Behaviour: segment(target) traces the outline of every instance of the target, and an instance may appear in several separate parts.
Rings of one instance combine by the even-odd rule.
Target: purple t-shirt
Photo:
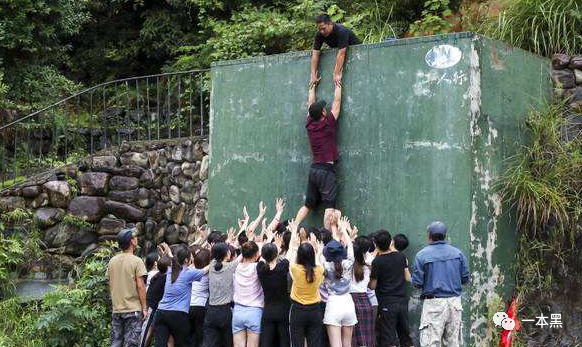
[[[314,121],[309,115],[307,118],[306,125],[313,158],[313,163],[320,163],[335,162],[339,157],[336,142],[336,120],[334,116],[331,112],[328,112],[324,120]]]

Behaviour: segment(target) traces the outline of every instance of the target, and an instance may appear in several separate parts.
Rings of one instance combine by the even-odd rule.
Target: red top
[[[336,142],[336,120],[334,116],[331,112],[328,112],[324,120],[314,121],[311,117],[307,117],[306,125],[313,158],[313,163],[320,163],[335,162],[339,157]]]

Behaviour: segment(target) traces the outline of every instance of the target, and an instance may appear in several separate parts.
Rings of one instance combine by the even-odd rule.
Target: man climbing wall
[[[329,229],[329,221],[334,211],[338,192],[335,163],[339,156],[336,143],[336,126],[341,108],[342,87],[340,82],[335,84],[334,99],[330,113],[325,110],[326,102],[322,100],[316,102],[316,87],[321,78],[317,76],[313,83],[310,83],[308,102],[309,108],[306,124],[312,155],[312,164],[310,169],[304,206],[300,208],[295,219],[299,224],[305,219],[311,210],[315,208],[322,202],[325,211],[323,226]]]
[[[352,31],[340,24],[332,22],[329,16],[325,14],[322,14],[316,17],[316,22],[318,31],[315,37],[311,61],[311,84],[315,83],[318,75],[318,69],[320,53],[322,45],[325,42],[330,48],[338,48],[334,71],[334,82],[337,86],[341,82],[343,66],[345,61],[346,52],[349,45],[353,45],[361,43]]]

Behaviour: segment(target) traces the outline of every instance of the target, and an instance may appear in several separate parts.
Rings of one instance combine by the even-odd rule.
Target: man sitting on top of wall
[[[330,48],[338,48],[334,71],[334,82],[337,86],[341,82],[343,66],[345,61],[346,51],[348,46],[358,44],[360,43],[354,33],[349,29],[340,24],[332,22],[329,16],[325,14],[322,14],[316,17],[316,22],[318,31],[315,37],[314,42],[311,63],[311,86],[315,83],[318,77],[318,70],[320,51],[324,41]]]
[[[306,125],[312,154],[312,164],[310,169],[304,206],[300,208],[295,219],[298,224],[302,222],[313,209],[321,202],[325,208],[324,227],[330,229],[329,223],[335,209],[338,189],[335,168],[335,162],[339,157],[336,142],[336,124],[340,113],[342,90],[341,81],[335,85],[334,100],[330,112],[325,110],[326,102],[322,100],[316,102],[316,87],[321,77],[317,77],[314,83],[310,85],[308,98],[309,114],[306,121]]]

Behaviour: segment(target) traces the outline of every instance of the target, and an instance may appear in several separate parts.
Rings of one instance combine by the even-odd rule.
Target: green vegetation
[[[62,218],[64,219],[61,221],[61,227],[69,226],[72,227],[79,229],[86,228],[91,228],[92,224],[79,217],[71,215],[66,215]]]
[[[314,33],[313,17],[324,10],[334,19],[353,27],[366,42],[383,41],[387,36],[401,35],[407,30],[408,24],[420,18],[423,7],[423,0],[367,0],[355,2],[344,0],[294,0],[290,1],[268,0],[253,1],[199,0],[176,1],[172,0],[150,1],[136,0],[56,1],[8,0],[0,4],[0,105],[15,109],[24,114],[60,99],[85,86],[124,77],[198,68],[207,68],[212,61],[309,49]]]
[[[104,248],[88,258],[75,284],[71,286],[60,286],[55,292],[48,294],[39,302],[31,302],[25,305],[20,304],[16,298],[11,298],[0,302],[0,309],[3,313],[0,317],[0,346],[11,347],[21,346],[34,347],[63,347],[108,346],[110,333],[110,307],[107,280],[105,274],[107,263],[112,254],[111,248]]]
[[[509,162],[509,168],[502,180],[504,196],[509,204],[512,204],[517,214],[519,237],[516,269],[516,294],[521,301],[522,316],[535,316],[547,309],[555,298],[564,297],[578,297],[577,292],[582,284],[579,274],[581,252],[579,236],[582,213],[582,138],[577,127],[569,122],[573,115],[561,104],[547,106],[544,110],[531,112],[527,120],[530,139],[530,144]],[[524,338],[540,332],[527,329],[518,335]],[[563,316],[569,313],[563,311]]]
[[[453,27],[452,23],[446,20],[446,18],[451,18],[452,12],[449,7],[450,1],[448,0],[428,0],[425,4],[425,8],[422,12],[422,18],[414,22],[411,26],[410,30],[412,34],[416,36],[431,35],[442,33],[447,33],[451,31]]]
[[[6,0],[0,3],[0,124],[4,124],[92,85],[124,77],[209,67],[213,61],[310,49],[314,31],[313,17],[321,11],[352,28],[365,43],[380,42],[392,37],[406,37],[472,30],[547,57],[557,52],[573,54],[582,52],[582,3],[578,0],[291,0],[158,0]],[[509,168],[501,182],[506,201],[516,209],[519,227],[519,248],[516,267],[516,290],[523,316],[535,315],[557,295],[579,297],[581,246],[579,239],[582,213],[582,137],[575,135],[564,142],[564,132],[570,132],[569,116],[560,104],[530,114],[527,122],[531,143],[508,163]],[[0,231],[17,230],[10,236],[0,235],[0,325],[0,346],[107,346],[110,320],[105,268],[112,251],[104,249],[90,257],[75,275],[75,284],[60,288],[40,301],[23,305],[10,296],[14,288],[11,281],[20,274],[25,274],[30,266],[40,255],[40,242],[30,211],[18,209],[0,216]],[[85,138],[73,131],[64,136],[64,128],[87,127],[96,122],[95,115],[83,110],[74,121],[61,109],[43,115],[11,132],[5,132],[0,150],[0,172],[16,171],[18,177],[0,183],[0,190],[24,180],[18,174],[30,168],[60,166],[84,157]],[[18,145],[18,151],[5,145],[16,137],[41,129],[55,129],[50,153],[39,156],[42,140]],[[114,104],[94,106],[100,109],[143,98],[138,92],[120,89],[106,91]],[[86,222],[66,216],[62,224],[83,227]],[[518,333],[518,346],[525,346],[524,340],[533,333],[526,330]],[[183,93],[200,88],[183,80]],[[171,129],[182,126],[172,119]],[[499,301],[489,314],[504,305]],[[68,156],[64,158],[63,146],[68,146]],[[209,90],[208,81],[203,81],[203,90]],[[111,128],[122,126],[111,122]],[[168,80],[173,89],[175,81]]]
[[[7,180],[3,182],[0,182],[0,190],[6,188],[8,188],[25,180],[25,177],[23,176],[18,176],[14,179]]]
[[[391,37],[414,36],[469,30],[476,30],[548,57],[555,52],[577,52],[581,46],[582,6],[578,0],[366,0],[359,1],[333,0],[240,0],[236,1],[216,0],[166,0],[147,2],[143,0],[62,0],[7,0],[0,5],[0,108],[16,109],[22,115],[73,93],[83,87],[118,78],[179,70],[208,68],[212,61],[309,49],[314,33],[313,16],[324,11],[335,20],[352,27],[364,42],[379,42]]]
[[[18,208],[0,215],[0,312],[0,346],[5,347],[21,346],[36,347],[62,346],[63,347],[108,346],[110,330],[110,307],[107,280],[105,273],[108,261],[113,254],[113,248],[111,244],[90,256],[79,268],[69,274],[75,282],[69,286],[59,286],[56,291],[46,295],[42,300],[29,302],[25,304],[20,303],[19,298],[13,296],[15,287],[13,281],[26,276],[31,267],[43,257],[40,238],[32,212],[25,209]],[[76,217],[66,216],[62,224],[85,228],[89,223]]]
[[[17,208],[12,211],[0,214],[0,300],[13,294],[14,287],[12,280],[26,273],[30,267],[41,255],[40,240],[38,228],[33,220],[33,213],[28,209]]]
[[[562,53],[573,54],[580,53],[582,45],[582,3],[578,0],[514,0],[508,2],[507,8],[499,14],[498,20],[489,22],[484,25],[483,32],[493,37],[538,54],[550,57],[555,53]]]

